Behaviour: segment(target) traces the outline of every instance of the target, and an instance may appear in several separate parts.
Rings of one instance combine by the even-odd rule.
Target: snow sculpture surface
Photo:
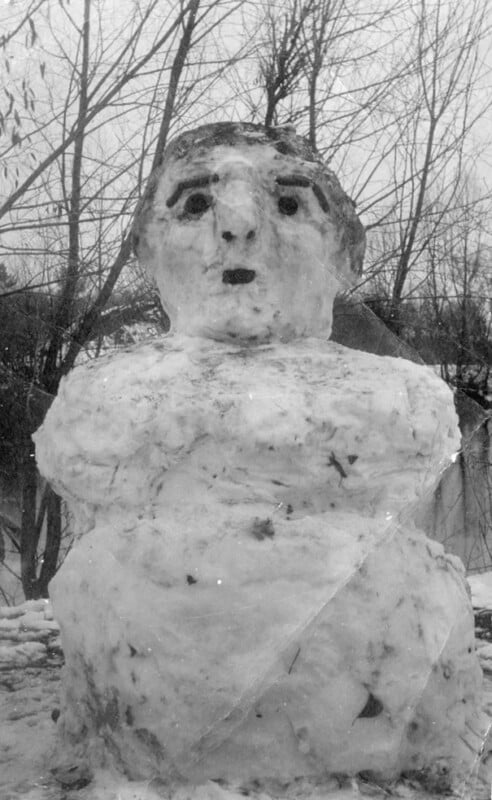
[[[451,392],[428,368],[400,359],[374,356],[329,342],[333,297],[361,268],[365,236],[352,204],[333,175],[293,130],[223,122],[184,134],[169,146],[142,205],[135,237],[138,256],[155,278],[172,323],[172,335],[77,368],[67,379],[36,438],[39,468],[71,505],[81,537],[50,587],[66,658],[61,740],[96,765],[108,762],[134,779],[158,777],[165,783],[216,781],[266,789],[303,778],[322,784],[329,774],[369,775],[380,781],[411,773],[442,789],[468,776],[481,745],[480,693],[481,675],[475,653],[472,615],[462,564],[413,527],[412,511],[460,444]]]

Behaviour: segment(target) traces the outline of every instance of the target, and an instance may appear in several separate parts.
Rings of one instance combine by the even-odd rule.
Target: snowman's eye
[[[278,209],[281,214],[289,216],[296,214],[299,206],[298,200],[294,196],[284,195],[278,199]]]
[[[212,197],[209,195],[201,192],[197,192],[190,195],[186,200],[184,207],[185,213],[195,216],[201,215],[211,207],[212,203]]]

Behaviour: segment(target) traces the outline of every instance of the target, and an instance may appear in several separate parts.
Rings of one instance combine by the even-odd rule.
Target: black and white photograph
[[[0,0],[0,800],[489,800],[492,796],[492,4],[487,0],[131,0]]]

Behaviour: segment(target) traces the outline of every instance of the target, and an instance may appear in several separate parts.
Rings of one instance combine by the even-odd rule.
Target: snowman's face
[[[340,224],[332,212],[319,165],[280,153],[270,144],[247,144],[237,146],[219,145],[167,163],[158,180],[151,208],[139,237],[138,255],[155,279],[174,331],[221,340],[264,342],[274,339],[285,341],[297,337],[330,333],[333,301],[342,275],[348,271],[348,259]]]

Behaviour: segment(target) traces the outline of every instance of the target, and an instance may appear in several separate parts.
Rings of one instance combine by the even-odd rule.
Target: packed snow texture
[[[210,779],[262,782],[365,772],[383,780],[414,772],[442,787],[467,775],[476,763],[484,724],[479,713],[481,674],[474,650],[472,610],[461,563],[413,527],[411,508],[431,489],[460,442],[451,393],[429,369],[400,359],[382,358],[313,339],[251,348],[177,335],[77,369],[65,380],[36,440],[40,470],[70,503],[83,536],[50,586],[66,659],[61,727],[63,743],[94,764],[109,763],[135,779],[204,782]]]
[[[203,800],[238,800],[246,795],[243,786],[210,781],[195,787],[177,787],[171,791],[166,790],[158,780],[135,782],[107,770],[98,770],[86,788],[80,788],[84,774],[76,762],[67,762],[65,773],[51,771],[50,755],[56,730],[55,715],[58,711],[59,666],[52,660],[43,662],[42,666],[32,665],[26,668],[15,658],[16,640],[4,641],[4,646],[11,650],[10,667],[0,670],[0,797],[4,800],[115,800]],[[269,786],[269,795],[277,800],[352,800],[369,796],[374,800],[385,800],[388,795],[386,788],[377,786],[367,778],[345,781],[339,777],[329,780],[324,777],[318,780],[300,779],[290,783],[280,782]],[[38,627],[33,621],[45,622],[53,617],[48,601],[29,601],[21,606],[0,608],[3,619],[23,618],[28,610],[31,620],[23,635],[32,637],[29,641],[37,641]],[[489,797],[491,780],[490,742],[480,764],[480,773],[461,796],[481,800]],[[407,800],[435,800],[416,783],[410,780],[391,785],[391,796]],[[489,643],[477,641],[478,654],[487,674],[490,669]],[[485,685],[484,706],[490,717],[492,705],[492,685],[489,679]],[[264,790],[252,784],[248,791],[252,800],[270,800]],[[489,596],[488,609],[492,609],[492,575],[479,576],[489,582]],[[472,597],[475,582],[471,579]],[[474,607],[478,604],[473,596]]]

